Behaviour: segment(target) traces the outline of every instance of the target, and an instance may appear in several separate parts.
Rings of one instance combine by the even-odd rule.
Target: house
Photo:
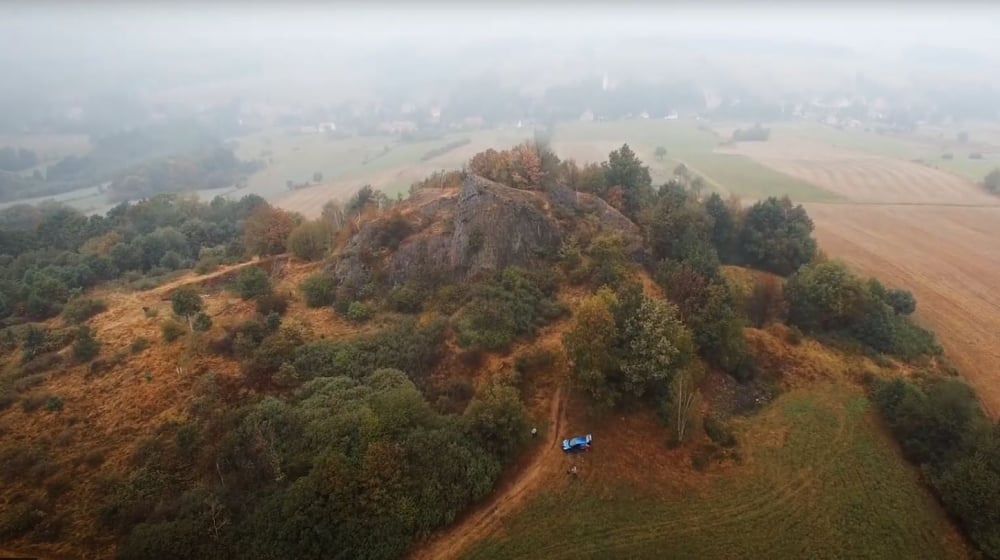
[[[675,111],[671,111],[663,118],[666,120],[678,120],[679,116],[677,112]]]
[[[378,129],[381,132],[392,135],[416,131],[417,127],[416,123],[412,121],[390,121],[379,124]]]
[[[594,121],[594,113],[589,109],[580,114],[579,120],[583,122],[590,122]]]
[[[336,132],[337,128],[334,122],[322,122],[317,125],[318,131],[328,133],[331,132]]]
[[[640,118],[643,119],[649,119],[650,117],[649,113],[645,111],[644,111],[640,114]]]

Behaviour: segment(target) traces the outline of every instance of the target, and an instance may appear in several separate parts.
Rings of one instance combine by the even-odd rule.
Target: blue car
[[[567,453],[573,453],[587,451],[591,448],[592,436],[590,433],[585,435],[563,440],[562,445],[563,451]]]

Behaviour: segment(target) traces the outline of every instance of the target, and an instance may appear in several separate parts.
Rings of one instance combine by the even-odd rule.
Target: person
[[[534,426],[531,430],[531,435],[532,437],[536,437],[537,435],[537,428],[535,427]]]
[[[576,465],[573,465],[567,472],[572,475],[575,476],[578,474],[578,470]]]

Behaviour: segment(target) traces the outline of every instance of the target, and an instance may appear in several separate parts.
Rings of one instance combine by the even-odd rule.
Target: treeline
[[[92,139],[93,148],[87,154],[67,156],[45,167],[44,173],[38,170],[31,175],[21,175],[0,165],[0,201],[59,194],[114,181],[114,198],[119,201],[133,195],[137,198],[167,191],[184,191],[232,185],[243,175],[251,174],[260,164],[256,162],[240,162],[221,142],[211,128],[196,122],[183,120],[166,124],[141,127],[113,133]],[[16,159],[22,160],[19,151]]]
[[[732,138],[733,141],[768,141],[770,134],[770,129],[762,127],[758,122],[753,127],[746,129],[737,129],[733,131]]]
[[[134,275],[133,279],[193,266],[199,260],[214,262],[242,259],[246,253],[244,242],[244,225],[256,209],[269,207],[261,197],[249,196],[235,202],[217,198],[206,204],[193,199],[174,195],[160,195],[134,204],[122,203],[103,216],[87,216],[61,205],[13,206],[0,213],[0,318],[40,320],[59,314],[64,305],[83,291],[103,281]]]
[[[908,460],[921,467],[923,475],[940,499],[949,515],[958,522],[965,532],[987,558],[1000,558],[1000,426],[986,418],[972,389],[957,379],[933,376],[911,380],[873,381],[872,388],[873,398]]]
[[[112,181],[109,187],[112,199],[117,201],[134,200],[151,196],[162,192],[207,190],[233,186],[258,170],[262,166],[259,162],[239,160],[229,149],[217,148],[208,152],[200,154],[177,155],[140,165],[125,172]]]
[[[0,149],[0,170],[10,172],[19,172],[34,167],[39,164],[40,159],[36,153],[32,150],[22,148],[4,147]]]

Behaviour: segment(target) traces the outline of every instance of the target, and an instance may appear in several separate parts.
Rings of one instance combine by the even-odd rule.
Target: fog
[[[388,137],[391,142],[438,141],[472,130],[545,127],[574,120],[675,119],[769,123],[802,120],[874,130],[910,133],[919,126],[1000,120],[1000,42],[995,41],[1000,8],[981,4],[832,4],[754,6],[736,3],[704,7],[686,3],[507,3],[473,7],[457,3],[420,4],[220,3],[65,3],[41,1],[0,3],[0,64],[4,77],[0,95],[0,150],[30,150],[0,170],[0,199],[68,193],[122,179],[142,164],[179,153],[197,152],[273,131],[284,135],[322,128],[330,139]]]
[[[385,86],[426,88],[431,95],[447,95],[451,82],[495,72],[494,77],[543,89],[565,79],[609,72],[650,80],[707,80],[697,69],[707,61],[721,69],[746,63],[765,64],[770,75],[763,80],[780,96],[785,82],[831,88],[863,71],[897,83],[936,76],[984,85],[996,80],[999,43],[995,40],[1000,8],[979,4],[881,4],[869,7],[859,4],[749,6],[738,3],[702,7],[681,3],[658,7],[650,4],[553,3],[542,6],[516,2],[471,8],[463,4],[378,4],[373,8],[350,4],[288,3],[282,5],[222,3],[203,6],[192,3],[75,3],[17,2],[0,5],[0,57],[7,76],[6,101],[56,99],[71,103],[95,92],[117,91],[169,98],[172,89],[212,86],[212,99],[189,100],[210,103],[238,94],[245,101],[266,94],[286,101],[307,103],[381,93]],[[801,61],[815,56],[817,67],[803,70]],[[748,53],[767,56],[764,61],[746,61]],[[336,91],[303,91],[315,87],[330,87]],[[741,86],[759,87],[750,76]],[[831,66],[830,58],[853,62]]]

